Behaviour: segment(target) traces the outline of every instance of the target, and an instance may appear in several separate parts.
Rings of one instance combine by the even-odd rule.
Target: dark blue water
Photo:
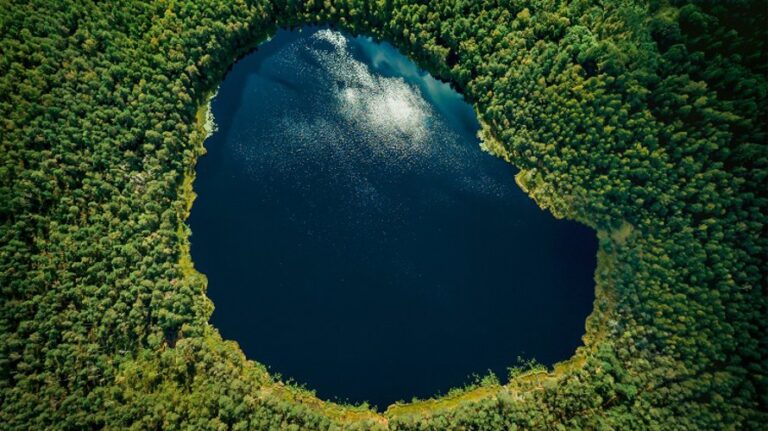
[[[361,38],[351,39],[329,30],[306,29],[293,32],[283,31],[232,67],[211,106],[219,129],[205,143],[209,153],[199,160],[194,188],[198,195],[190,215],[192,254],[196,267],[209,278],[208,294],[216,306],[212,321],[225,338],[238,341],[248,357],[317,391],[320,397],[354,401],[368,400],[381,407],[400,399],[431,396],[468,382],[470,374],[492,370],[505,379],[506,369],[521,356],[549,364],[569,358],[577,347],[593,302],[596,243],[594,231],[573,222],[560,221],[539,208],[514,184],[514,167],[479,150],[478,124],[471,107],[446,85],[427,76],[390,46]]]

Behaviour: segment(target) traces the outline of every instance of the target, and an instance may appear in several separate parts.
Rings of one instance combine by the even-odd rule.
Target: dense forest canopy
[[[66,2],[1,0],[0,17],[0,419],[1,429],[193,429],[378,430],[619,429],[761,429],[768,420],[766,285],[767,152],[766,145],[768,6],[764,0],[700,1],[413,0],[295,0]],[[483,125],[484,146],[522,169],[517,181],[540,206],[598,229],[600,239],[595,308],[587,323],[584,343],[572,360],[549,371],[517,369],[498,380],[489,378],[439,399],[392,406],[381,415],[366,408],[323,403],[307,391],[275,379],[207,323],[213,306],[205,295],[206,282],[189,261],[186,219],[192,198],[191,173],[204,137],[205,102],[233,61],[281,28],[321,22],[391,42],[432,74],[454,84],[473,104]]]

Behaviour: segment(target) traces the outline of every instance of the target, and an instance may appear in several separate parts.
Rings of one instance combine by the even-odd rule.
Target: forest
[[[768,426],[768,302],[766,226],[768,219],[768,3],[764,0],[305,0],[133,0],[114,2],[51,0],[0,0],[0,399],[0,430],[421,430],[759,430]],[[245,357],[236,343],[224,340],[208,322],[214,306],[206,296],[206,278],[195,271],[189,256],[189,229],[185,223],[194,194],[191,187],[194,163],[203,152],[205,105],[233,62],[283,27],[322,24],[389,42],[433,75],[452,84],[472,103],[482,124],[484,147],[519,168],[518,183],[542,208],[596,228],[599,238],[595,305],[575,357],[550,369],[522,366],[432,399],[401,402],[379,412],[366,405],[352,406],[320,400],[309,390],[284,381]]]

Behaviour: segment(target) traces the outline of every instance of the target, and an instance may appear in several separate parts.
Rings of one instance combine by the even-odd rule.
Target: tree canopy
[[[577,1],[531,0],[281,0],[129,1],[3,0],[0,9],[0,409],[1,429],[432,430],[569,429],[761,429],[768,420],[766,269],[768,69],[766,1],[663,0]],[[543,208],[594,227],[600,235],[595,308],[586,325],[584,343],[572,360],[550,370],[516,371],[507,383],[488,380],[440,399],[392,406],[384,413],[317,400],[310,392],[276,380],[262,365],[247,360],[234,342],[224,341],[207,322],[213,306],[205,295],[206,279],[191,267],[185,221],[193,196],[191,181],[196,158],[202,153],[206,101],[235,59],[257,46],[278,28],[313,24],[325,24],[390,42],[438,78],[451,82],[474,106],[483,124],[484,147],[521,168],[517,181]]]

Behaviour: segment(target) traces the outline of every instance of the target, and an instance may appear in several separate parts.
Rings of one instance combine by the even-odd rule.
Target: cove
[[[429,397],[469,382],[471,375],[493,371],[505,382],[507,370],[520,356],[550,365],[570,357],[579,344],[593,302],[597,244],[595,232],[574,222],[559,220],[540,208],[514,184],[515,167],[480,150],[477,134],[479,127],[473,108],[446,84],[434,79],[389,45],[361,37],[352,38],[330,29],[309,27],[294,31],[282,31],[233,66],[210,105],[218,129],[204,142],[208,153],[197,161],[194,189],[197,195],[189,218],[192,257],[197,269],[208,277],[208,295],[216,306],[211,320],[225,339],[236,340],[249,358],[267,365],[271,370],[313,389],[321,398],[355,402],[368,401],[382,408],[397,400]]]

